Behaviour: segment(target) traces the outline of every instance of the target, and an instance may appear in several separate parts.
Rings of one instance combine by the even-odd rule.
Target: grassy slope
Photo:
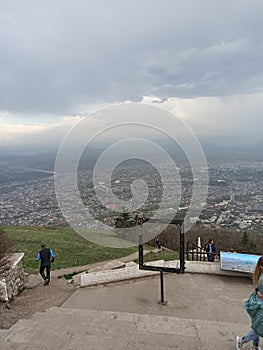
[[[99,246],[83,238],[70,228],[55,228],[33,227],[7,226],[9,227],[2,227],[10,238],[15,252],[24,252],[24,266],[26,271],[31,272],[38,270],[38,263],[35,262],[35,258],[40,248],[41,242],[45,242],[53,251],[55,255],[55,263],[52,267],[56,269],[68,267],[85,265],[91,263],[113,259],[128,255],[137,251],[137,247],[121,248],[112,248]]]
[[[161,251],[154,252],[150,252],[144,256],[144,263],[147,262],[155,261],[160,260],[168,261],[173,260],[177,260],[179,259],[179,255],[178,252],[167,250],[159,250]],[[136,259],[135,262],[138,263],[138,259]]]

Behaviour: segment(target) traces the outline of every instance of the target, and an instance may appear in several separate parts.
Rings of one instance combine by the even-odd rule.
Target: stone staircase
[[[166,350],[170,349],[191,350],[228,350],[235,349],[235,336],[245,334],[249,329],[249,317],[242,308],[243,301],[251,292],[251,283],[248,278],[219,275],[212,271],[208,274],[207,267],[205,273],[188,273],[181,275],[165,274],[165,298],[167,302],[166,306],[158,304],[159,296],[159,276],[154,276],[107,284],[102,284],[79,289],[60,307],[52,307],[44,312],[37,313],[30,319],[21,320],[8,330],[0,330],[0,350],[78,350]],[[243,350],[250,349],[250,343]]]
[[[58,308],[53,307],[42,313],[36,313],[31,319],[18,321],[14,326],[0,334],[0,350],[42,350],[46,349],[59,350],[74,350],[78,349],[85,350],[135,350],[139,349],[148,350],[177,349],[198,350],[222,349],[226,350],[235,349],[234,336],[247,331],[248,327],[243,324],[194,319],[187,319],[165,316],[121,312],[75,309],[63,307]]]

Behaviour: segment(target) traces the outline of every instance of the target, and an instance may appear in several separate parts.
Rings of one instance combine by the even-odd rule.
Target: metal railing
[[[201,247],[194,243],[189,241],[187,241],[186,244],[185,256],[186,260],[197,261],[207,261],[207,255],[210,254],[214,255],[214,258],[219,259],[220,254],[219,253],[219,252],[214,253],[210,253],[206,252],[204,247]]]

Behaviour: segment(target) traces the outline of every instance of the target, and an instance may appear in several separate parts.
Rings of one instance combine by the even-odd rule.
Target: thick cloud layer
[[[177,97],[222,96],[233,94],[252,93],[262,91],[263,71],[262,67],[263,57],[263,5],[260,0],[244,1],[215,1],[205,0],[171,1],[151,0],[135,1],[125,0],[104,1],[64,0],[39,2],[31,1],[7,1],[1,0],[0,27],[1,52],[0,59],[0,110],[21,113],[77,113],[83,104],[106,101],[140,100],[143,95],[151,94],[159,96]]]
[[[39,2],[32,0],[21,1],[17,0],[9,1],[0,0],[0,38],[1,44],[0,67],[0,145],[26,142],[45,143],[47,134],[51,143],[57,144],[71,125],[70,119],[73,115],[85,113],[107,103],[142,100],[143,96],[154,96],[161,98],[163,105],[172,101],[177,115],[185,120],[198,136],[209,139],[225,137],[253,142],[262,140],[263,52],[263,4],[261,0],[222,0],[218,1],[202,0],[173,1],[169,0],[115,0],[111,1],[105,0],[63,0]]]

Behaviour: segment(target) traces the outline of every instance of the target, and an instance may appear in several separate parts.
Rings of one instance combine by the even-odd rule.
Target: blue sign
[[[258,255],[246,254],[227,252],[220,252],[220,268],[224,270],[236,271],[241,272],[246,272],[253,273],[256,265],[260,256]]]

